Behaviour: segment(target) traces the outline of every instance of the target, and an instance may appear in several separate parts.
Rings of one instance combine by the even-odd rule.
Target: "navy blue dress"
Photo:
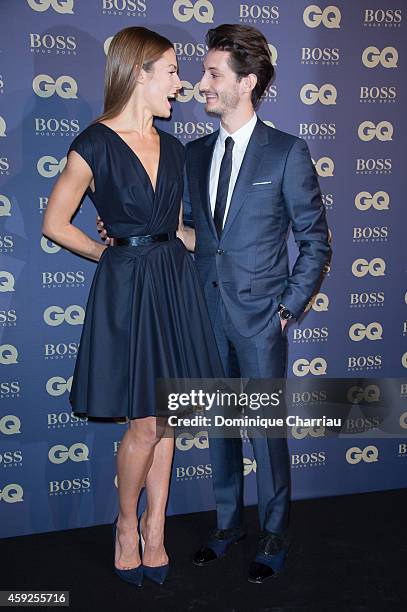
[[[131,419],[156,415],[156,378],[191,378],[224,376],[199,277],[194,262],[181,240],[176,239],[140,246],[117,246],[106,248],[98,264],[90,291],[70,397],[73,411],[95,417],[127,417]],[[116,237],[166,233],[177,230],[183,185],[184,148],[174,137],[160,130],[160,156],[155,193],[147,172],[134,152],[114,130],[97,122],[84,130],[73,142],[69,150],[75,150],[90,166],[94,177],[95,191],[88,189],[88,194],[103,220],[109,236]]]

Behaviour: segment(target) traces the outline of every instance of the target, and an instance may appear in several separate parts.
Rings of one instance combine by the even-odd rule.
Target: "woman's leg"
[[[141,489],[146,481],[147,474],[151,467],[154,457],[154,450],[160,439],[155,417],[147,417],[139,419],[134,419],[130,421],[128,428],[121,441],[117,457],[117,465],[119,500],[119,516],[117,526],[117,533],[115,562],[118,569],[125,569],[140,566],[139,543],[137,528],[138,524],[137,517],[137,505]],[[164,480],[166,475],[162,473],[160,481]],[[163,484],[168,488],[168,482]]]
[[[148,472],[146,480],[147,506],[143,516],[141,528],[145,542],[145,550],[143,556],[143,563],[148,566],[158,566],[168,564],[168,558],[164,545],[164,533],[165,517],[174,447],[173,429],[166,423],[161,422],[160,439],[154,450],[154,460]]]

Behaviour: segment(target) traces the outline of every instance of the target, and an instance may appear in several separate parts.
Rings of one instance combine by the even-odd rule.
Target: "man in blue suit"
[[[191,211],[196,234],[195,261],[199,271],[226,376],[250,378],[281,378],[285,376],[287,340],[283,331],[287,321],[300,316],[311,297],[330,253],[326,220],[316,173],[306,143],[301,139],[269,127],[258,118],[254,110],[274,74],[266,38],[255,28],[238,25],[222,25],[208,32],[206,41],[208,46],[200,88],[206,99],[206,111],[220,117],[220,130],[187,144],[184,213]],[[251,439],[257,467],[258,508],[261,532],[256,555],[249,568],[249,581],[260,583],[282,570],[287,550],[290,478],[289,456],[286,439],[263,436]],[[217,528],[202,548],[195,554],[194,564],[204,565],[224,555],[230,546],[244,537],[243,512],[243,462],[241,438],[210,438],[213,483],[217,510]],[[287,236],[290,225],[300,252],[290,274],[288,265]]]

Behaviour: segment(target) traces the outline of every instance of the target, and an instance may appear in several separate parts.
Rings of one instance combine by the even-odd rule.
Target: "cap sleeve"
[[[71,151],[75,151],[84,159],[91,169],[94,176],[95,173],[94,170],[94,148],[91,140],[87,131],[85,130],[75,138],[71,144],[68,151],[68,156]]]

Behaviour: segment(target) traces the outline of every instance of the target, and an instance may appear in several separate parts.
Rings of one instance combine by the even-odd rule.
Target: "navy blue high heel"
[[[142,586],[143,576],[143,566],[141,563],[138,567],[129,569],[121,569],[117,568],[114,560],[114,566],[115,572],[121,579],[138,587]],[[112,526],[113,528],[113,559],[115,559],[115,546],[116,540],[117,522],[118,518],[117,516]]]
[[[169,563],[159,566],[150,566],[142,565],[144,577],[160,585],[163,584],[168,574],[169,568]],[[142,555],[144,554],[145,542],[142,534],[141,527],[141,517],[140,517],[138,525],[140,540],[141,543]]]

